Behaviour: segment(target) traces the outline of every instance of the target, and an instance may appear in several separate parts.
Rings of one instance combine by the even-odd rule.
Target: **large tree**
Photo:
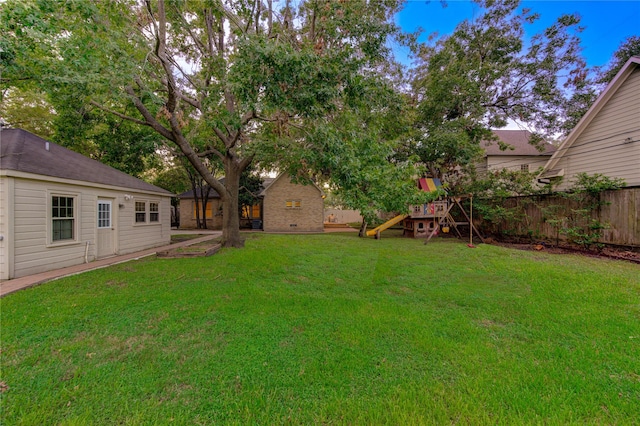
[[[373,72],[389,54],[386,42],[396,29],[392,19],[399,6],[397,0],[306,0],[292,4],[288,1],[276,7],[271,0],[127,1],[44,2],[8,0],[0,6],[2,81],[33,79],[49,90],[74,91],[88,103],[120,118],[151,129],[178,148],[207,183],[219,193],[223,202],[223,239],[226,246],[240,247],[238,200],[240,176],[251,163],[259,160],[265,144],[274,144],[292,128],[302,128],[340,109],[345,95],[364,72]],[[221,182],[209,170],[201,159],[214,154],[223,164],[225,180]]]
[[[480,151],[479,141],[492,139],[491,129],[504,127],[511,121],[523,123],[533,130],[531,144],[540,143],[542,136],[565,131],[570,96],[582,85],[586,78],[585,65],[580,55],[578,17],[573,15],[563,15],[551,26],[526,41],[524,27],[538,19],[538,15],[527,9],[519,9],[519,0],[478,0],[485,12],[475,20],[461,22],[451,35],[439,39],[433,44],[423,44],[417,54],[419,60],[413,79],[413,93],[418,112],[414,150],[418,153],[434,175],[441,176],[472,161]]]

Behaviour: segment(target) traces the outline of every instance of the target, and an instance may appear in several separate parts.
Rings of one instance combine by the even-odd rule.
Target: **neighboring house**
[[[563,177],[558,189],[563,190],[572,186],[578,173],[582,172],[591,175],[598,173],[614,178],[623,178],[628,186],[640,186],[640,57],[636,56],[629,59],[568,136],[548,162],[539,178],[543,181]]]
[[[197,223],[196,218],[198,217],[202,220],[203,213],[202,202],[202,188],[198,188],[196,194],[198,201],[198,216],[196,216],[196,201],[193,190],[187,191],[178,195],[179,202],[180,222],[179,227],[182,229],[193,229],[197,228]],[[222,204],[218,192],[207,186],[208,192],[206,210],[206,229],[222,229]]]
[[[269,232],[323,232],[324,226],[324,194],[315,184],[305,185],[292,183],[290,177],[284,173],[275,178],[266,178],[263,182],[263,188],[259,194],[256,204],[243,210],[241,220],[241,227],[259,229]],[[193,229],[197,227],[195,209],[196,204],[193,191],[188,191],[179,195],[180,203],[180,229]],[[222,229],[222,205],[219,194],[213,189],[209,188],[206,210],[207,229]],[[199,216],[202,217],[202,201],[200,189],[196,193],[199,200]]]
[[[324,192],[315,184],[304,185],[293,183],[289,175],[281,174],[268,184],[261,193],[263,200],[263,228],[265,232],[324,232]]]
[[[484,141],[480,143],[485,152],[484,156],[477,166],[478,176],[485,176],[488,171],[503,169],[518,171],[534,172],[545,165],[557,148],[550,144],[546,144],[544,151],[540,151],[534,146],[529,143],[531,132],[524,130],[494,130],[493,132],[501,141],[510,146],[505,150],[501,150],[497,141],[488,142]]]
[[[206,229],[218,230],[222,229],[223,224],[222,215],[222,204],[219,193],[207,185],[205,188],[197,188],[196,193],[198,203],[197,205],[198,215],[196,215],[196,198],[193,190],[187,191],[178,195],[179,203],[180,220],[179,227],[182,229],[197,229],[197,219],[202,220],[203,214],[203,190],[208,190],[206,201]],[[248,208],[244,207],[240,221],[241,228],[262,228],[262,197],[259,195],[255,205]],[[261,190],[273,180],[273,178],[265,178],[263,181],[263,186]],[[223,177],[220,182],[225,182]]]
[[[0,279],[5,280],[88,262],[96,259],[138,251],[170,242],[170,207],[171,193],[20,129],[2,129],[0,136]]]

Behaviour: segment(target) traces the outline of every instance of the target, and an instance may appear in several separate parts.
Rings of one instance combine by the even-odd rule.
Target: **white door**
[[[97,257],[100,258],[110,256],[115,254],[114,245],[114,240],[115,230],[113,224],[112,200],[98,200],[97,209]]]

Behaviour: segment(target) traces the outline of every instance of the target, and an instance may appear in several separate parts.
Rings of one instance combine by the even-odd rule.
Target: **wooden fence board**
[[[592,218],[609,225],[609,229],[604,230],[600,243],[636,247],[640,247],[640,188],[635,187],[603,192],[600,197],[607,204],[592,213]],[[580,208],[575,201],[556,195],[544,195],[542,196],[512,197],[505,200],[504,207],[523,206],[524,215],[521,220],[501,223],[497,227],[515,235],[555,240],[557,230],[547,222],[549,214],[545,214],[545,209],[552,205],[560,206],[567,210]],[[487,229],[488,224],[484,223],[480,227]],[[567,239],[561,235],[560,240]]]

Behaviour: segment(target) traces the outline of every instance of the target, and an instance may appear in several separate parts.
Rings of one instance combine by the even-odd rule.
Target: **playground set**
[[[473,243],[473,234],[477,235],[480,241],[484,242],[481,236],[473,224],[472,216],[473,201],[472,194],[467,196],[445,197],[444,199],[410,207],[410,213],[398,215],[375,228],[366,232],[367,236],[373,236],[378,240],[382,232],[403,221],[403,236],[415,238],[426,238],[425,244],[434,236],[440,233],[448,233],[453,229],[459,238],[463,238],[458,226],[469,226],[470,247]],[[433,192],[442,187],[441,181],[436,178],[419,178],[418,187],[425,192]],[[452,215],[452,210],[457,207],[466,221],[457,221]],[[463,207],[462,200],[470,199],[470,215]]]

